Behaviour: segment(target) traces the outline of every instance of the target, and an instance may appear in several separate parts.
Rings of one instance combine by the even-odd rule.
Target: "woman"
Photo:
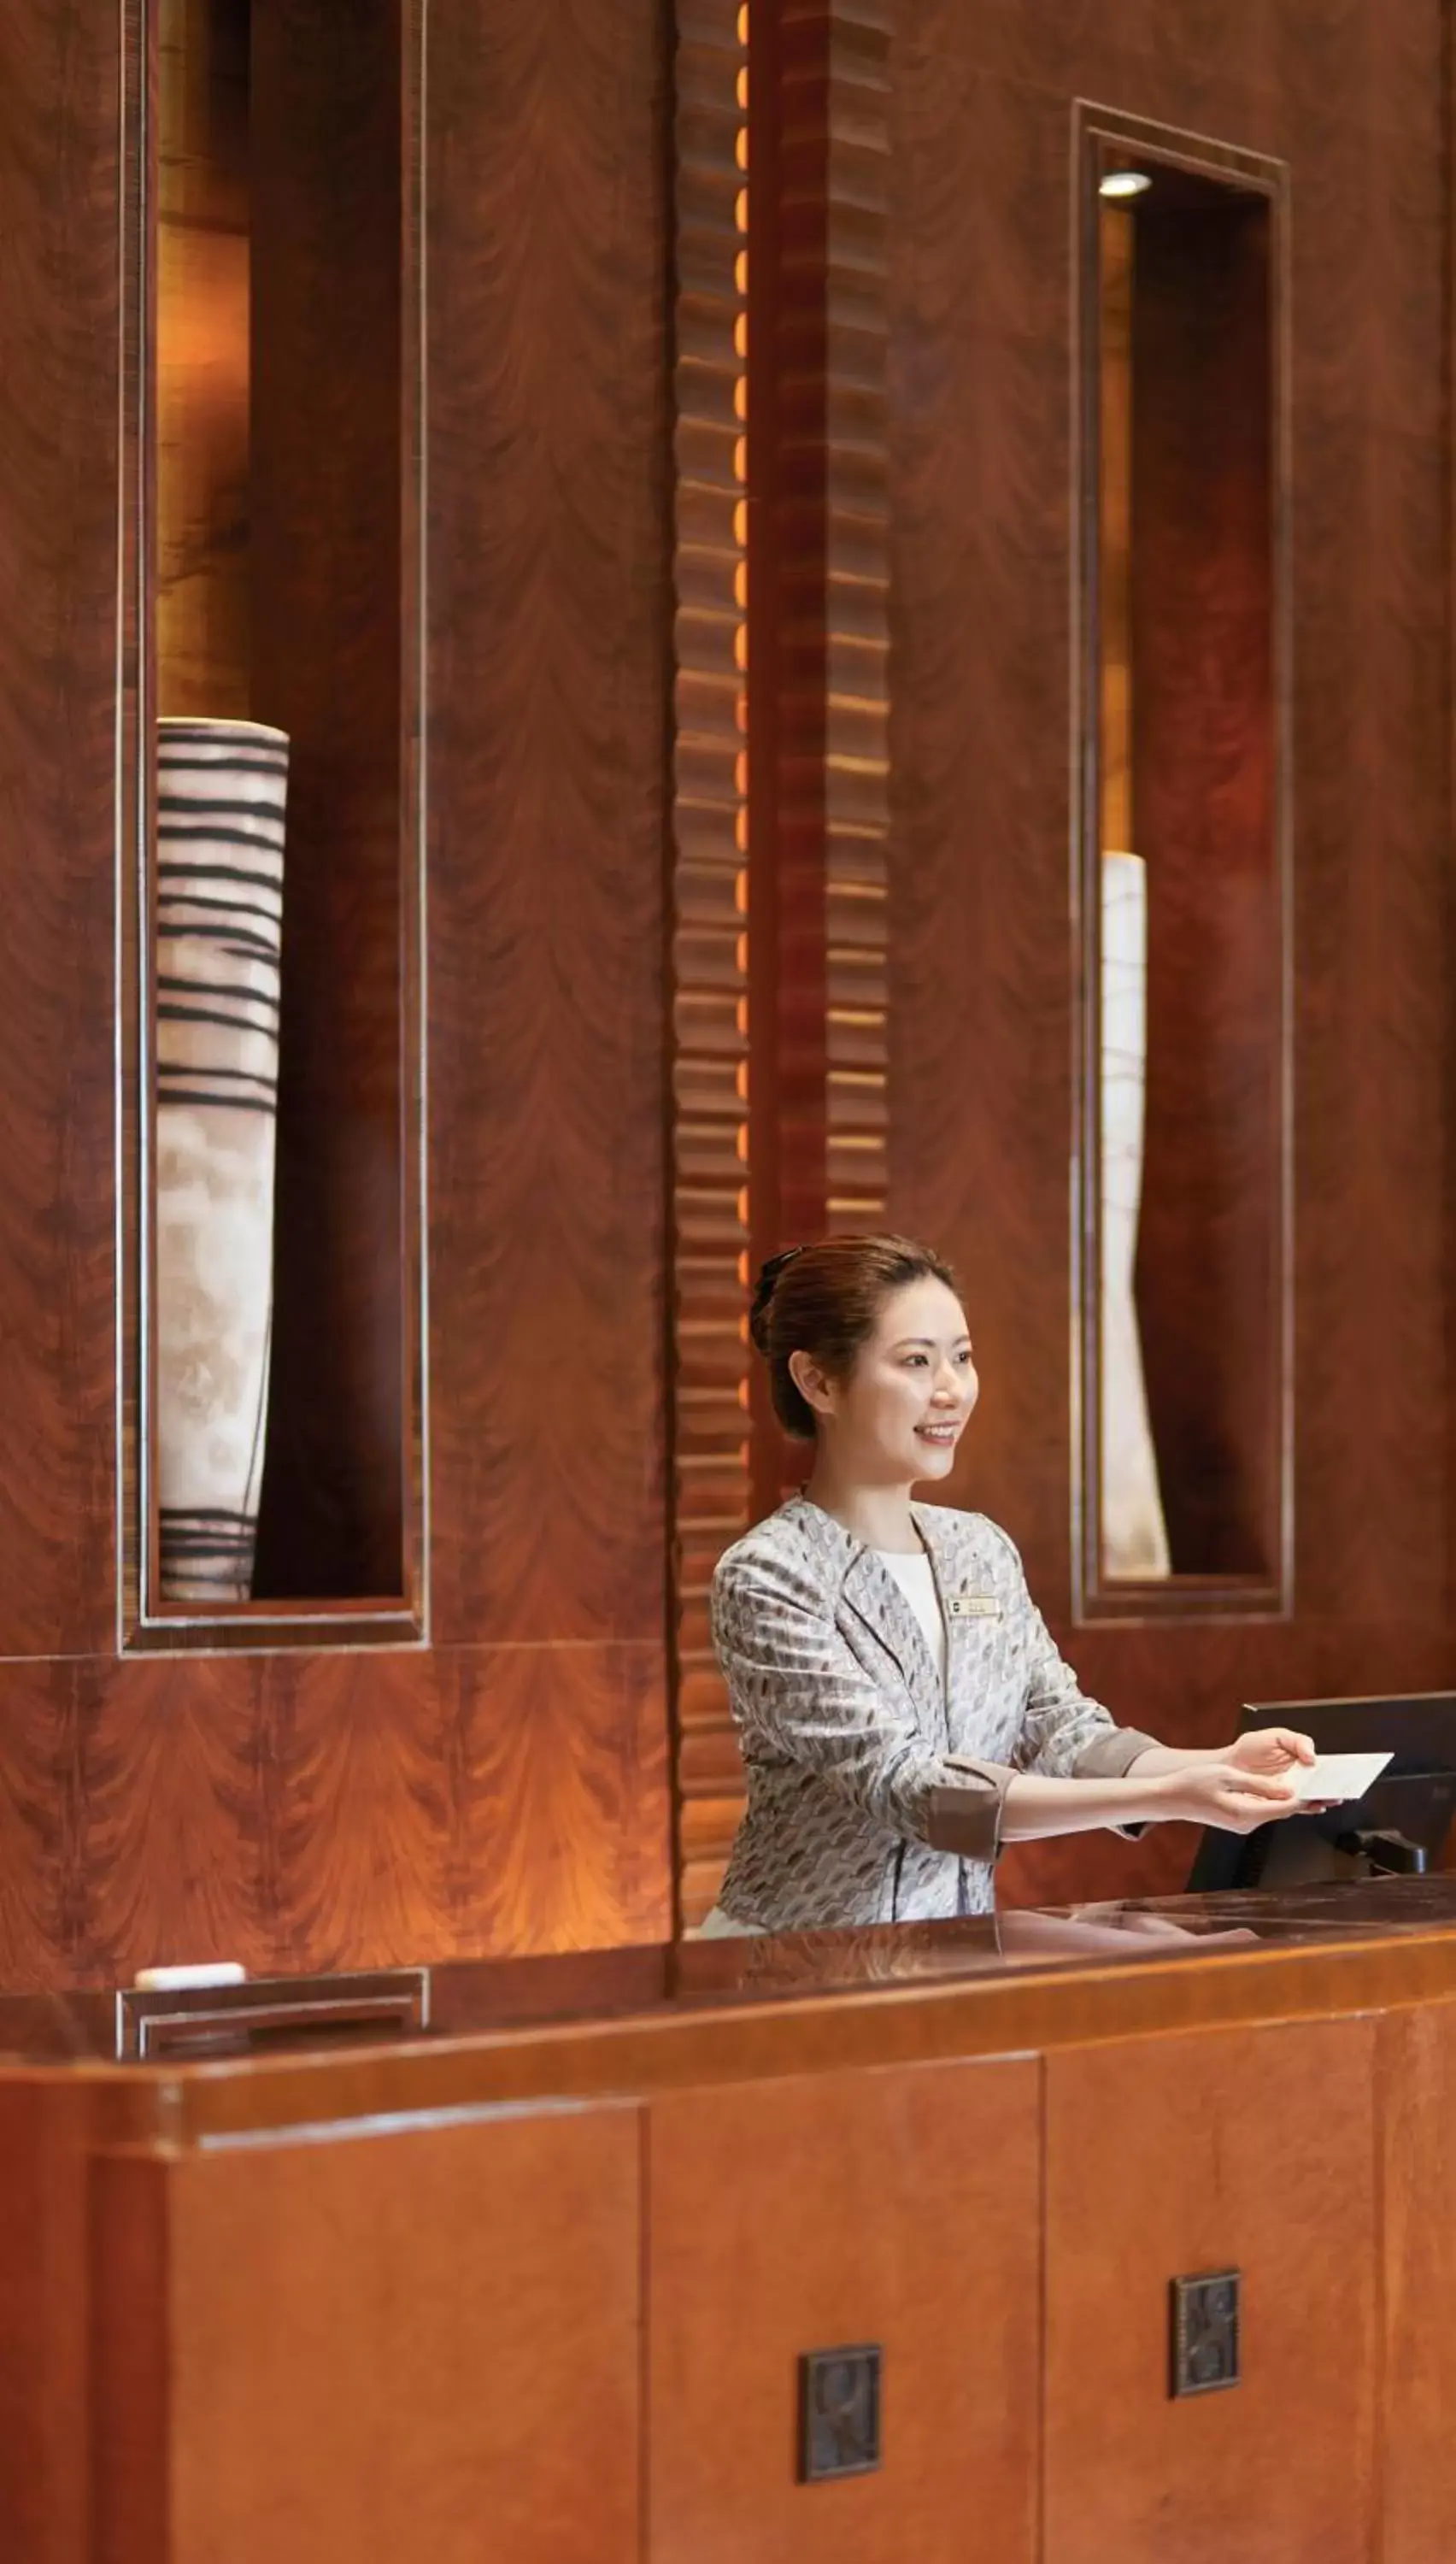
[[[1002,1843],[1172,1817],[1244,1832],[1299,1806],[1288,1774],[1316,1757],[1308,1737],[1266,1729],[1218,1750],[1172,1750],[1114,1720],[1080,1690],[1029,1596],[1016,1547],[988,1518],[911,1502],[913,1485],[946,1478],[979,1389],[955,1278],[937,1256],[900,1237],[840,1237],[774,1257],[762,1269],[749,1322],[781,1424],[813,1447],[807,1486],[724,1555],[713,1583],[713,1630],[747,1768],[747,1806],[707,1934],[926,1919],[991,1910],[994,1862]]]

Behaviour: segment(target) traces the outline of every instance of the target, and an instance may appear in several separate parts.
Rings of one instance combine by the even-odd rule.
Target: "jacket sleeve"
[[[928,1747],[908,1704],[902,1706],[866,1672],[837,1628],[815,1582],[786,1561],[728,1555],[715,1576],[712,1598],[713,1637],[746,1753],[785,1759],[815,1774],[867,1817],[895,1834],[975,1859],[992,1860],[997,1853],[1002,1801],[1012,1773],[997,1764],[947,1760]]]

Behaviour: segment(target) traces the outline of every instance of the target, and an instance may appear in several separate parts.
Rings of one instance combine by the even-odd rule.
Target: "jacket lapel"
[[[930,1735],[938,1736],[946,1732],[945,1697],[937,1669],[920,1621],[900,1586],[872,1549],[859,1547],[843,1586],[843,1602],[856,1614],[895,1661]]]
[[[917,1707],[933,1733],[946,1733],[946,1701],[948,1697],[953,1625],[944,1612],[945,1594],[949,1589],[930,1526],[914,1508],[931,1559],[947,1637],[947,1680],[944,1690],[919,1619],[901,1588],[877,1555],[803,1496],[796,1500],[813,1518],[816,1532],[832,1533],[843,1543],[844,1571],[840,1599],[895,1661]]]

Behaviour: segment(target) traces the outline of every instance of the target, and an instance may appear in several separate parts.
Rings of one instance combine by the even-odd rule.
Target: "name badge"
[[[1002,1617],[1002,1606],[993,1597],[980,1595],[961,1595],[949,1599],[948,1609],[950,1617],[996,1619]]]

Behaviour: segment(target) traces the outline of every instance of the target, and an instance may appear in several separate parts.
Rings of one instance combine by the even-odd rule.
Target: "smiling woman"
[[[781,1424],[813,1449],[806,1487],[727,1552],[714,1579],[712,1626],[747,1768],[747,1806],[708,1934],[847,1925],[983,1912],[994,1904],[994,1863],[1002,1842],[1175,1817],[1243,1832],[1297,1808],[1290,1768],[1315,1760],[1309,1739],[1279,1729],[1247,1734],[1225,1749],[1176,1751],[1124,1727],[1083,1693],[1035,1609],[1011,1539],[986,1517],[913,1501],[916,1484],[944,1479],[979,1392],[970,1335],[953,1273],[933,1251],[896,1236],[834,1238],[773,1257],[760,1273],[750,1323]]]

